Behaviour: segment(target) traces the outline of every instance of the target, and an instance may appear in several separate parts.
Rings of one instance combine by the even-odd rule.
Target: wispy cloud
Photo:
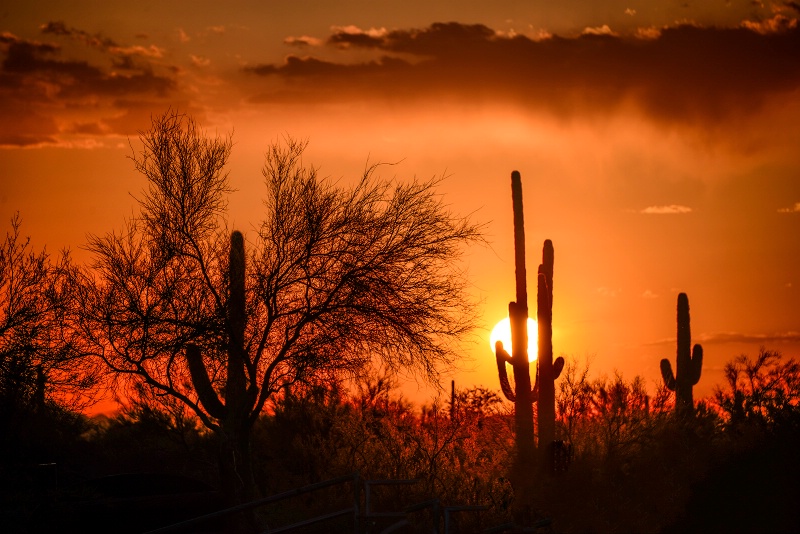
[[[197,67],[203,68],[207,67],[211,64],[211,60],[207,57],[190,54],[190,59],[193,65]]]
[[[603,25],[598,27],[587,27],[582,31],[582,35],[589,36],[618,36],[608,25]]]
[[[646,289],[640,296],[645,299],[653,299],[658,298],[658,295],[649,289]]]
[[[704,333],[694,335],[692,339],[693,343],[700,343],[705,345],[738,343],[739,344],[757,344],[766,346],[787,343],[800,343],[800,332],[796,331],[787,331],[787,332],[768,334],[749,334],[736,332]],[[646,344],[651,346],[662,345],[670,345],[676,343],[676,337],[670,337]]]
[[[654,214],[658,215],[671,214],[680,214],[691,213],[693,210],[689,207],[681,205],[672,204],[672,205],[649,206],[639,211],[639,213],[646,214]]]
[[[785,208],[781,208],[777,210],[780,213],[796,213],[800,212],[800,202],[798,202],[793,205],[795,206]]]
[[[312,46],[316,47],[320,46],[324,43],[321,39],[309,36],[303,35],[304,36],[297,37],[291,36],[284,39],[284,43],[291,46],[304,47],[308,46]]]
[[[611,288],[603,286],[604,287],[598,287],[596,290],[597,293],[604,297],[615,298],[621,293],[621,288]]]
[[[797,19],[791,18],[781,14],[776,14],[775,16],[769,19],[758,21],[744,21],[742,24],[743,27],[762,34],[767,34],[781,32],[796,29],[798,25]]]

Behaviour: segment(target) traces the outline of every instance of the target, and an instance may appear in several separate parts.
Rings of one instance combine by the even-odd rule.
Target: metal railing
[[[267,530],[271,533],[283,532],[353,513],[354,520],[354,531],[358,532],[358,526],[360,511],[360,488],[358,483],[360,479],[359,474],[355,473],[312,484],[246,503],[176,523],[157,529],[149,531],[144,534],[163,534],[194,526],[269,504],[329,487],[344,484],[350,482],[354,484],[354,502],[353,506],[275,529]]]
[[[400,485],[409,485],[417,483],[417,479],[381,480],[363,480],[357,472],[347,475],[308,485],[176,523],[150,531],[144,534],[165,534],[196,526],[233,515],[238,513],[330,487],[349,483],[353,484],[352,505],[341,509],[325,513],[287,525],[268,529],[263,534],[273,534],[286,532],[351,514],[354,533],[368,533],[382,521],[395,519],[393,523],[382,526],[381,534],[388,534],[412,525],[408,516],[429,509],[432,515],[432,532],[436,534],[449,534],[453,525],[452,517],[454,513],[467,512],[478,512],[489,510],[489,506],[443,506],[438,498],[411,505],[399,511],[372,511],[373,501],[373,489],[377,486]],[[538,524],[532,525],[532,529],[517,530],[513,524],[500,525],[484,532],[504,532],[510,530],[518,532],[531,532],[550,523],[548,519]],[[361,497],[362,486],[364,494],[364,502],[362,510]]]

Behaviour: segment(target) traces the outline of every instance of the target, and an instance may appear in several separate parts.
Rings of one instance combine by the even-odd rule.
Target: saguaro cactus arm
[[[553,380],[558,379],[565,365],[565,361],[563,357],[559,356],[553,363]]]
[[[505,397],[511,402],[516,402],[516,396],[511,386],[509,381],[506,367],[506,363],[511,363],[512,359],[508,352],[505,350],[501,341],[496,341],[495,348],[496,360],[501,389]]]
[[[662,377],[666,386],[669,390],[674,391],[676,386],[676,382],[674,374],[672,370],[670,361],[665,358],[661,360],[660,365]]]
[[[193,344],[189,344],[186,348],[186,359],[193,385],[201,403],[211,416],[217,419],[221,419],[225,417],[226,413],[225,407],[214,390],[203,362],[199,347]]]
[[[693,348],[692,355],[690,362],[691,364],[689,368],[690,374],[689,380],[692,385],[696,385],[700,379],[702,367],[703,355],[703,347],[699,344],[695,344]]]

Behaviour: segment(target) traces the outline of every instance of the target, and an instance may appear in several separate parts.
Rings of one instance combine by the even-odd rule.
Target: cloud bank
[[[56,142],[65,135],[130,135],[148,124],[150,112],[172,106],[191,107],[202,96],[200,76],[215,76],[214,95],[217,110],[239,105],[244,94],[246,106],[258,103],[392,102],[414,107],[418,102],[508,105],[566,120],[601,119],[633,110],[658,123],[710,129],[760,112],[769,104],[800,99],[800,31],[796,19],[784,14],[732,28],[699,27],[694,25],[643,29],[635,35],[621,36],[602,24],[569,39],[544,32],[535,37],[499,31],[481,24],[435,23],[427,27],[398,29],[335,26],[324,39],[302,34],[285,38],[283,43],[296,51],[281,62],[249,62],[237,72],[219,70],[222,57],[186,50],[183,67],[171,63],[177,52],[169,46],[190,47],[195,43],[180,29],[168,47],[145,43],[146,35],[138,34],[135,45],[53,21],[40,26],[41,39],[23,38],[7,31],[0,35],[0,146],[31,146]],[[204,31],[217,36],[226,33],[225,26],[211,26]]]
[[[770,26],[762,23],[736,28],[704,28],[688,25],[645,32],[645,38],[618,36],[605,27],[594,28],[575,38],[550,37],[539,41],[522,35],[503,34],[481,24],[437,23],[422,29],[362,30],[353,27],[335,28],[325,41],[326,48],[338,50],[335,61],[318,55],[291,55],[281,64],[266,63],[247,66],[245,71],[282,84],[253,98],[257,101],[350,100],[376,98],[406,100],[446,97],[470,102],[505,101],[567,117],[612,113],[632,104],[652,118],[671,123],[715,122],[758,111],[767,99],[789,95],[800,90],[800,31],[794,18]],[[356,60],[348,52],[372,53],[372,60]]]

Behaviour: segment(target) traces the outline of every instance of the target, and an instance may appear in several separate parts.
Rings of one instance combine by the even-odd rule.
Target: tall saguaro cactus
[[[546,240],[543,245],[542,262],[539,267],[538,274],[537,313],[538,337],[538,351],[536,384],[535,389],[538,402],[538,410],[537,414],[539,447],[541,457],[547,460],[551,445],[555,438],[555,388],[554,383],[560,374],[564,366],[564,360],[561,356],[554,361],[552,341],[554,250],[551,240]]]
[[[669,359],[662,359],[660,364],[662,376],[667,388],[676,392],[676,413],[681,414],[693,413],[693,386],[697,384],[701,375],[703,350],[701,345],[695,344],[690,355],[691,340],[689,306],[688,298],[685,293],[679,293],[677,303],[677,360],[676,371],[674,375]]]
[[[515,422],[518,475],[524,477],[532,464],[535,448],[534,443],[532,397],[530,374],[527,352],[528,339],[527,326],[528,310],[525,259],[525,243],[521,177],[519,171],[513,171],[511,177],[514,224],[516,295],[516,301],[509,303],[509,314],[511,327],[512,349],[511,356],[504,350],[502,342],[498,341],[495,347],[498,372],[503,393],[511,401],[515,403]],[[507,377],[506,362],[512,364],[516,391],[512,390]]]
[[[252,424],[249,415],[255,400],[255,388],[248,388],[244,336],[246,323],[245,268],[244,238],[240,232],[234,231],[231,236],[228,274],[227,327],[228,338],[227,349],[227,379],[224,391],[224,402],[219,397],[212,384],[199,347],[193,344],[186,347],[186,359],[193,385],[200,402],[210,415],[218,421],[222,437],[221,450],[221,463],[231,465],[232,469],[221,469],[221,474],[231,473],[230,480],[222,480],[223,488],[230,495],[237,496],[240,503],[252,498],[255,488],[248,465],[250,460],[248,425]]]

